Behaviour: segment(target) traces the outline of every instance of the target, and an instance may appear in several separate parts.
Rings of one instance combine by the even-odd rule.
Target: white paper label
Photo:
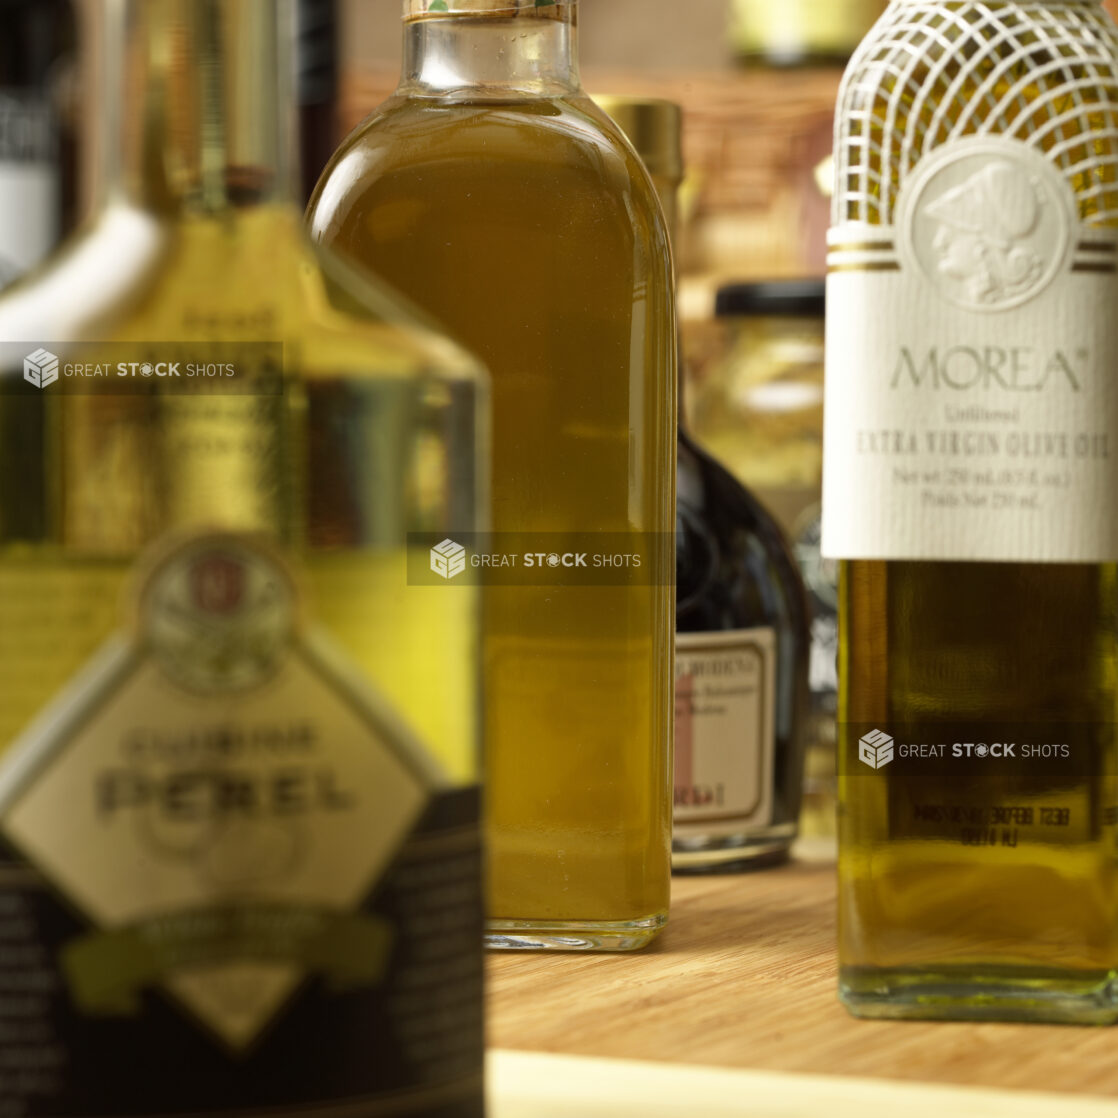
[[[49,103],[22,91],[0,90],[0,290],[40,262],[54,246],[58,238],[59,174],[55,145],[55,120]]]
[[[1118,376],[1118,234],[1081,224],[1071,188],[1060,170],[1035,150],[1015,140],[990,136],[964,139],[939,148],[908,175],[898,198],[896,225],[844,224],[829,234],[823,550],[831,558],[1062,562],[1098,562],[1118,560]]]
[[[676,639],[675,729],[676,735],[674,816],[677,833],[711,835],[737,833],[744,828],[768,826],[772,818],[774,770],[775,634],[770,628],[708,633],[678,633]]]
[[[0,290],[40,262],[54,246],[58,236],[58,176],[54,167],[40,164],[11,164],[0,162]]]

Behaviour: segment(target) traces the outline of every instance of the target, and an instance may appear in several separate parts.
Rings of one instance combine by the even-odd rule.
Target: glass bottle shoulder
[[[283,343],[292,375],[371,378],[439,377],[484,387],[486,373],[474,359],[444,338],[422,313],[375,279],[307,239],[296,211],[287,206],[264,206],[221,216],[183,216],[171,221],[135,207],[111,204],[60,254],[0,298],[0,342],[69,345],[80,348],[83,343],[170,342]]]
[[[499,196],[507,221],[534,220],[550,212],[561,222],[565,209],[576,209],[591,196],[603,217],[612,205],[625,208],[627,226],[634,216],[651,252],[667,253],[667,234],[656,192],[641,162],[613,123],[584,94],[558,98],[460,99],[395,95],[376,110],[343,142],[320,180],[307,211],[314,240],[351,242],[355,230],[376,236],[383,224],[403,225],[422,208],[426,197],[445,190],[474,191],[479,207]],[[379,210],[370,226],[370,209]]]

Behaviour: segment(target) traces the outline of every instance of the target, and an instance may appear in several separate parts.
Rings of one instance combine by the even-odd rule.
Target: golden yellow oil
[[[1118,958],[1118,851],[1115,828],[1118,685],[1118,579],[1114,565],[848,561],[840,564],[839,780],[840,784],[840,983],[846,1004],[863,1016],[989,1017],[1098,1022],[1118,1019],[1110,990]],[[1113,135],[1105,126],[1114,97],[1114,65],[1089,70],[1075,63],[1077,34],[1097,46],[1106,17],[1090,4],[1068,5],[1065,24],[1031,25],[1023,7],[1006,2],[989,5],[1015,34],[981,52],[976,45],[991,31],[982,4],[947,5],[919,18],[931,28],[951,24],[950,38],[924,38],[906,87],[886,62],[902,31],[884,23],[854,65],[866,67],[839,105],[865,140],[873,197],[893,204],[918,155],[900,156],[901,142],[918,134],[927,151],[950,139],[979,134],[1009,134],[1081,173],[1068,175],[1082,220],[1096,224],[1101,210],[1114,210]],[[876,724],[915,726],[952,746],[952,729],[966,725],[985,742],[1017,741],[1025,724],[1037,743],[1075,741],[1073,758],[992,763],[979,769],[944,767],[941,780],[895,764],[884,782],[858,762],[858,727]],[[958,51],[950,91],[931,80],[948,50]],[[841,192],[856,181],[853,158],[839,152],[837,181]],[[839,220],[868,220],[858,203],[851,203]],[[1005,131],[1001,112],[1016,119],[1015,132]],[[908,18],[899,5],[893,22]]]
[[[493,378],[493,533],[636,532],[659,534],[648,585],[577,587],[560,583],[491,588],[484,593],[485,698],[491,925],[623,924],[666,912],[669,892],[671,687],[674,560],[668,542],[674,515],[675,397],[670,252],[652,185],[606,119],[585,98],[464,101],[396,97],[344,143],[310,203],[313,236],[372,270],[432,315],[488,366]]]

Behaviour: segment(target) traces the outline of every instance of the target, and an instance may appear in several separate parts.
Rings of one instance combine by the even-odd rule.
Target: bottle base
[[[714,838],[676,836],[673,840],[672,853],[672,873],[677,874],[694,874],[750,871],[777,865],[787,860],[798,831],[794,823],[759,834],[755,832]]]
[[[668,914],[664,911],[629,921],[554,921],[496,920],[487,921],[484,942],[487,949],[512,951],[617,952],[636,951],[648,945],[666,926]]]
[[[858,1018],[978,1021],[1006,1021],[1032,1023],[1106,1025],[1118,1023],[1118,986],[1114,973],[1092,972],[1077,974],[1065,972],[963,968],[936,970],[841,968],[838,996],[850,1013]]]

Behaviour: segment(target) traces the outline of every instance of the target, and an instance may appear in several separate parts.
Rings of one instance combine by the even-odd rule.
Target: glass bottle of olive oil
[[[493,574],[484,595],[490,944],[505,947],[628,949],[646,944],[666,920],[670,876],[674,491],[676,359],[671,255],[664,219],[649,177],[615,125],[581,92],[577,68],[575,3],[516,0],[405,0],[405,66],[399,90],[344,142],[313,196],[309,214],[313,238],[372,268],[433,315],[485,362],[493,376],[492,550],[521,563],[519,585]],[[525,552],[585,556],[586,567],[523,570]],[[607,584],[600,575],[604,551],[638,554],[641,566]],[[558,538],[577,540],[571,549],[550,546]]]
[[[855,1014],[876,1017],[957,1017],[1088,1022],[1118,1021],[1118,886],[1116,768],[1118,489],[1118,151],[1118,30],[1096,0],[945,2],[895,0],[847,69],[837,114],[835,207],[829,249],[823,550],[840,564],[840,977],[842,998]]]
[[[483,496],[484,375],[470,357],[417,321],[390,295],[306,240],[296,196],[291,61],[292,0],[111,0],[106,76],[116,79],[101,116],[121,123],[99,217],[43,274],[0,299],[0,907],[0,977],[7,987],[49,992],[0,1004],[8,1061],[34,1073],[5,1078],[4,1105],[25,1115],[340,1114],[398,1106],[425,1118],[478,1118],[482,1113],[482,912],[478,790],[480,653],[476,589],[437,590],[409,581],[410,533],[475,531]]]

